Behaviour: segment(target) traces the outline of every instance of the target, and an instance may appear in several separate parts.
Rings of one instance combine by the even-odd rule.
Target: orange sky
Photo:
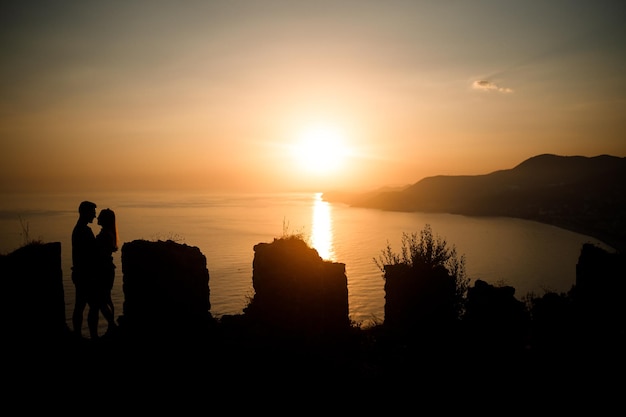
[[[51,2],[35,6],[20,2],[3,8],[0,18],[0,192],[21,191],[211,190],[222,191],[326,191],[334,189],[370,190],[381,186],[410,184],[430,175],[480,174],[511,168],[530,157],[544,153],[591,156],[606,154],[626,157],[626,31],[622,21],[626,7],[623,1],[472,1],[365,1],[334,2],[252,1],[212,2]],[[335,132],[332,140],[344,144],[334,170],[305,170],[306,160],[296,157],[298,141],[317,125]]]

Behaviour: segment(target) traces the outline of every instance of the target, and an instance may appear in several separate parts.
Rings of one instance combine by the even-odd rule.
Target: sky
[[[601,0],[453,1],[324,1],[60,1],[3,2],[0,8],[0,192],[27,192],[182,190],[229,192],[322,191],[339,190],[363,191],[412,184],[425,177],[437,175],[479,175],[513,167],[531,157],[542,154],[594,156],[604,154],[626,157],[626,2]]]

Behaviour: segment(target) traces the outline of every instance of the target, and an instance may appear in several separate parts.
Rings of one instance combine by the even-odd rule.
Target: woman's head
[[[102,226],[103,227],[110,228],[114,228],[115,226],[115,214],[113,210],[106,208],[101,210],[97,220],[98,220],[98,224]]]
[[[110,236],[112,245],[113,251],[117,251],[118,247],[118,238],[115,214],[113,210],[107,208],[101,210],[99,214],[97,219],[98,223],[102,228],[102,232]]]

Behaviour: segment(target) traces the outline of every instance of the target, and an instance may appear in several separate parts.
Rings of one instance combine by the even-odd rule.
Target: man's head
[[[95,203],[88,201],[84,201],[80,203],[79,208],[79,213],[80,217],[90,222],[96,217],[96,207],[97,207]]]

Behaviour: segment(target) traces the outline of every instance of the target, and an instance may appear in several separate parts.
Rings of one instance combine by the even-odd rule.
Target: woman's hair
[[[114,211],[108,208],[105,208],[100,211],[98,218],[98,222],[102,227],[103,230],[111,235],[114,251],[118,251],[118,235],[117,231],[116,220]]]

